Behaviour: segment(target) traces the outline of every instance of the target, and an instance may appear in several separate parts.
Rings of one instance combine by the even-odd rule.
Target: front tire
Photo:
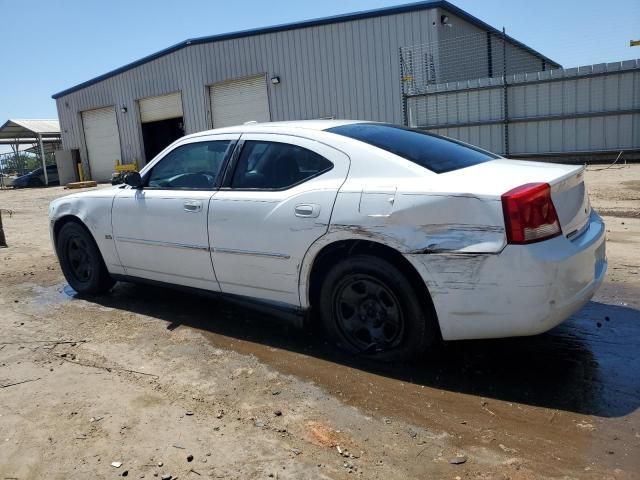
[[[351,353],[364,355],[377,360],[390,361],[408,361],[416,358],[425,352],[437,339],[436,321],[432,309],[428,308],[428,299],[420,299],[420,291],[415,288],[404,273],[389,261],[369,255],[357,255],[342,261],[329,270],[322,284],[320,294],[320,315],[326,334],[342,349]]]
[[[70,286],[80,294],[98,295],[107,292],[115,283],[109,274],[99,250],[91,234],[82,226],[75,222],[69,222],[62,227],[57,237],[56,247],[62,271]]]

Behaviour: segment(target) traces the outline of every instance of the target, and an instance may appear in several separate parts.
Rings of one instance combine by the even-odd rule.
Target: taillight
[[[524,244],[536,242],[551,238],[562,234],[557,214],[551,198],[550,187],[548,183],[530,183],[516,188],[502,195],[502,203],[508,244]]]

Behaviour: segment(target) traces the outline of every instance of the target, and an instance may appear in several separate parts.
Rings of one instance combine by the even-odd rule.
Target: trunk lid
[[[581,233],[587,224],[591,212],[591,208],[584,182],[584,166],[569,165],[515,160],[498,159],[438,176],[453,189],[463,192],[479,195],[500,197],[504,193],[521,185],[540,182],[549,184],[551,188],[551,197],[558,215],[562,232],[567,238],[571,238]]]

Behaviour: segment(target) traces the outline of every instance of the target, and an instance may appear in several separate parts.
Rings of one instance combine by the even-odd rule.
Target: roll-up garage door
[[[182,101],[180,92],[170,94],[161,96],[150,97],[139,100],[140,115],[142,123],[146,123],[175,118],[183,117]]]
[[[249,121],[270,122],[270,115],[266,79],[264,75],[260,75],[216,84],[210,87],[210,92],[213,124],[214,128],[236,125]]]
[[[106,107],[82,112],[82,118],[89,163],[91,180],[100,181],[109,181],[115,168],[115,161],[121,159],[120,141],[116,118],[115,107]]]

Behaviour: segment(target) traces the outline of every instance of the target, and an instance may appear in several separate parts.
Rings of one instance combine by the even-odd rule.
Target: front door
[[[239,135],[215,135],[204,139],[196,138],[180,144],[151,165],[143,175],[143,189],[124,188],[115,196],[113,207],[113,234],[120,260],[128,275],[169,283],[217,291],[219,287],[211,261],[207,223],[209,200],[218,187],[225,162]]]
[[[269,134],[243,134],[239,146],[240,150],[231,178],[211,199],[209,211],[209,230],[212,247],[212,257],[222,292],[254,297],[296,306],[300,305],[298,289],[300,268],[304,255],[313,242],[326,233],[337,192],[347,177],[349,158],[345,154],[319,142],[292,136]]]

